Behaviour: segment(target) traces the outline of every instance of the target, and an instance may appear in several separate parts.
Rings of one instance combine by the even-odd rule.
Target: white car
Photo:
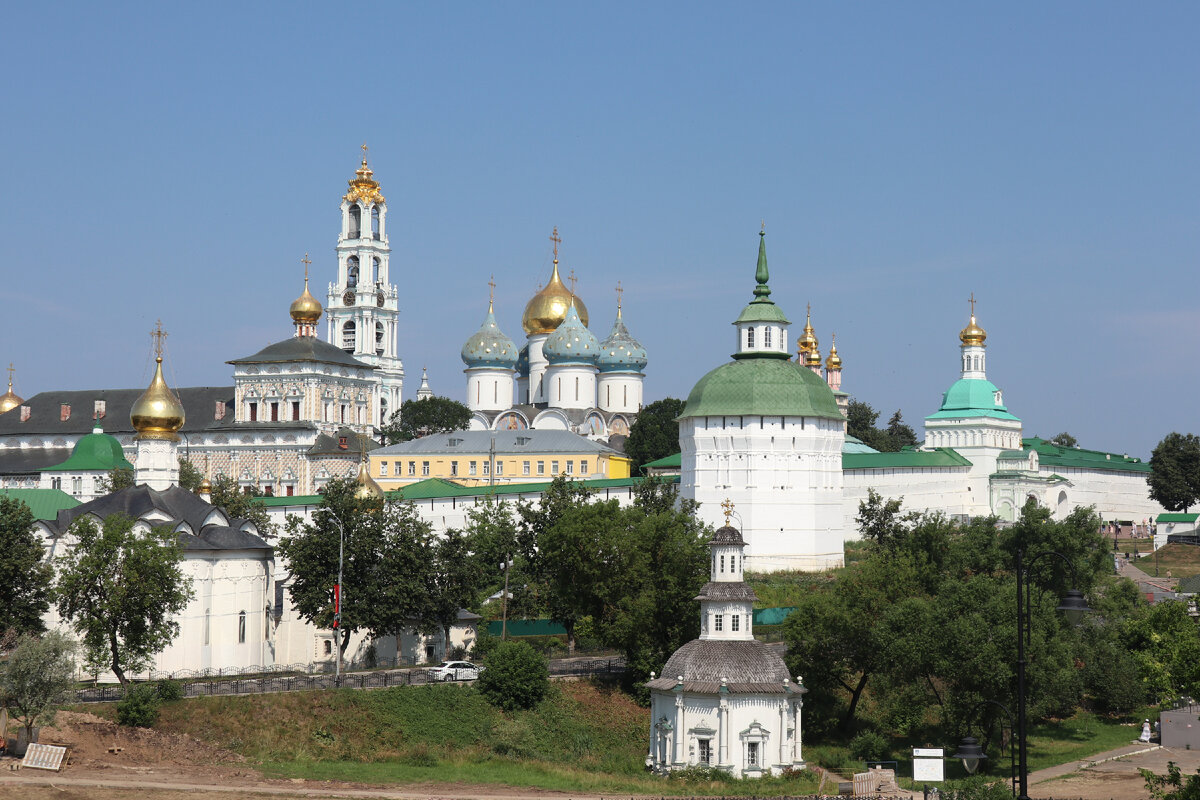
[[[476,680],[485,667],[463,661],[447,661],[427,670],[430,681]]]

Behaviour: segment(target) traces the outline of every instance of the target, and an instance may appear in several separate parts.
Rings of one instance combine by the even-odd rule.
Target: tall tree
[[[192,462],[183,456],[178,456],[179,472],[179,480],[178,485],[185,490],[194,492],[204,480],[204,475]]]
[[[258,486],[240,487],[238,482],[229,476],[219,475],[212,483],[210,501],[213,505],[225,510],[231,517],[250,520],[255,526],[260,536],[270,539],[274,537],[277,531],[277,526],[271,519],[261,499],[265,495]]]
[[[123,467],[114,467],[106,476],[97,480],[96,489],[98,495],[105,495],[134,486],[134,470]]]
[[[1200,438],[1193,434],[1182,434],[1172,431],[1153,450],[1149,464],[1151,471],[1147,478],[1149,489],[1149,497],[1171,511],[1186,511],[1200,499]]]
[[[41,618],[49,608],[53,570],[34,531],[34,516],[25,503],[6,494],[0,494],[0,634],[9,631],[16,634],[29,632],[36,633],[45,629]]]
[[[153,657],[178,636],[179,624],[175,619],[192,597],[191,581],[182,571],[183,552],[176,534],[165,526],[137,532],[134,519],[118,514],[105,518],[99,527],[89,516],[78,519],[68,532],[76,544],[58,559],[58,579],[55,589],[58,611],[80,634],[90,662],[107,664],[123,686],[128,682],[127,673],[140,671],[151,665]]]
[[[276,545],[292,573],[291,597],[301,617],[321,628],[331,629],[334,621],[334,590],[338,580],[339,540],[344,530],[343,586],[340,607],[340,648],[344,653],[352,633],[363,629],[375,636],[394,635],[413,627],[426,628],[431,618],[431,590],[435,560],[435,545],[431,526],[419,517],[411,503],[360,499],[355,497],[356,481],[341,479],[327,483],[320,506],[307,522],[295,517],[289,518],[286,535]]]
[[[870,446],[875,446],[871,443],[876,440],[878,433],[875,424],[880,413],[867,403],[852,398],[847,405],[847,434],[856,438]]]
[[[668,397],[645,406],[638,414],[624,445],[625,454],[632,460],[633,475],[644,475],[641,465],[680,452],[678,416],[682,413],[685,403],[678,399]]]
[[[53,722],[57,706],[70,700],[71,689],[75,681],[75,661],[76,643],[61,631],[54,630],[38,637],[27,633],[21,637],[5,664],[0,667],[0,695],[7,706],[13,708],[26,730],[26,742],[32,741],[33,727]]]
[[[910,447],[918,444],[918,440],[912,427],[903,422],[901,411],[898,408],[890,418],[886,432],[890,440],[891,445],[896,452],[905,447]]]
[[[448,398],[437,396],[424,399],[411,399],[404,402],[400,408],[381,429],[381,434],[384,444],[394,444],[438,433],[446,433],[459,430],[466,430],[472,417],[472,413],[466,405]]]

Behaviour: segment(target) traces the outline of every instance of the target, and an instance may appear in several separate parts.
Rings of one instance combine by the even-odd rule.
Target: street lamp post
[[[985,706],[990,704],[1002,710],[1007,718],[1010,734],[1016,731],[1012,713],[1007,706],[993,700],[984,700],[976,705],[967,715],[967,735],[962,739],[957,752],[950,757],[962,760],[964,767],[970,776],[975,774],[980,765],[987,757],[977,739],[970,735],[971,731],[970,723],[976,713]],[[1009,752],[1010,756],[1010,785],[1015,795],[1016,788],[1016,751],[1010,742]]]
[[[342,650],[341,643],[342,633],[340,628],[342,593],[345,530],[341,521],[330,510],[326,509],[328,519],[335,523],[339,529],[339,553],[337,581],[334,588],[334,618],[333,627],[335,635],[336,663],[335,670],[335,686],[340,686],[342,669]]]
[[[1026,566],[1024,547],[1018,547],[1016,558],[1018,640],[1017,663],[1017,728],[1016,732],[1018,752],[1018,800],[1028,800],[1027,720],[1026,647],[1031,642],[1032,626],[1032,607],[1029,577],[1031,569],[1038,560],[1048,557],[1057,558],[1065,565],[1071,574],[1074,584],[1079,585],[1074,566],[1067,557],[1056,551],[1041,552],[1032,557]],[[1056,609],[1064,614],[1070,622],[1077,623],[1089,609],[1081,591],[1071,588],[1061,599]],[[969,754],[977,766],[982,750],[978,747]],[[961,745],[959,753],[969,753]],[[964,758],[964,767],[969,759]]]

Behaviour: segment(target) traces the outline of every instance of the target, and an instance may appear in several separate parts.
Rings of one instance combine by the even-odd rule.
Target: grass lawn
[[[1156,554],[1158,575],[1165,578],[1168,572],[1176,580],[1200,574],[1200,547],[1181,543],[1172,543],[1164,546],[1155,554],[1144,555],[1135,560],[1136,566],[1151,576],[1155,575]],[[1139,553],[1148,551],[1151,545],[1145,540],[1140,540]]]

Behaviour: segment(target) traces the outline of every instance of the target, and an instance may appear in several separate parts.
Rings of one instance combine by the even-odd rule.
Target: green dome
[[[1019,421],[997,398],[999,392],[996,386],[986,379],[959,379],[945,392],[940,410],[925,419],[938,419],[972,417],[987,417]]]
[[[126,460],[122,446],[117,439],[96,429],[93,433],[83,436],[74,446],[71,456],[65,461],[55,466],[47,467],[44,471],[110,471],[115,468],[133,469],[133,465]]]
[[[777,358],[742,358],[718,367],[702,377],[692,389],[680,418],[711,416],[737,416],[741,415],[821,417],[840,420],[844,418],[836,405],[834,394],[825,381],[809,369],[791,361]]]

